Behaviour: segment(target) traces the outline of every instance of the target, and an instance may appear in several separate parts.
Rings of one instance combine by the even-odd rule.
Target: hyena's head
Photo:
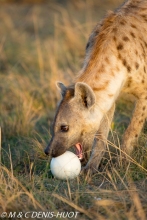
[[[46,155],[50,154],[52,157],[56,157],[64,153],[68,149],[73,146],[77,147],[76,148],[77,156],[82,159],[84,151],[88,150],[90,146],[92,146],[95,134],[97,131],[99,124],[97,120],[97,114],[95,110],[96,102],[95,94],[94,93],[90,86],[85,83],[78,82],[73,86],[69,87],[65,87],[62,83],[58,83],[58,87],[59,87],[61,91],[62,99],[59,106],[57,110],[52,129],[52,137],[49,144],[45,150]]]

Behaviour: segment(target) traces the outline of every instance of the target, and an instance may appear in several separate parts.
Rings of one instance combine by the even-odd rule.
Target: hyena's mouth
[[[78,142],[75,146],[76,150],[76,154],[80,160],[83,159],[82,145],[79,143]]]

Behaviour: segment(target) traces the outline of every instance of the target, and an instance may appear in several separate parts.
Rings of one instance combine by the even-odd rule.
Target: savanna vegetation
[[[49,164],[49,158],[45,156],[43,151],[51,136],[49,130],[55,111],[56,106],[60,96],[55,84],[56,81],[63,81],[67,86],[79,71],[82,66],[85,50],[86,42],[91,31],[97,22],[105,15],[107,10],[115,8],[124,1],[108,0],[52,1],[13,1],[8,1],[2,0],[0,3],[0,129],[0,161],[1,165],[0,170],[0,213],[13,211],[18,212],[40,211],[61,212],[79,212],[76,219],[95,219],[102,220],[107,219],[112,220],[116,219],[121,220],[132,220],[136,219],[143,220],[147,219],[147,130],[145,125],[132,156],[127,158],[126,163],[119,159],[119,148],[122,135],[129,122],[132,112],[133,102],[134,98],[122,95],[117,103],[117,107],[109,138],[107,150],[99,171],[91,178],[86,178],[82,174],[76,179],[68,181],[54,179],[51,174]],[[59,217],[51,219],[61,219],[60,215]]]

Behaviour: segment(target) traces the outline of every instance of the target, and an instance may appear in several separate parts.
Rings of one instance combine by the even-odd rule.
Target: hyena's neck
[[[100,63],[95,65],[92,69],[87,67],[85,74],[84,70],[77,79],[77,81],[79,81],[87,83],[93,90],[96,96],[96,103],[99,107],[102,112],[106,113],[111,107],[120,93],[122,88],[125,83],[126,77],[126,69],[121,65],[121,61],[119,64],[117,57],[116,57],[111,53],[107,53],[107,56],[103,55],[102,62],[100,59]],[[109,61],[109,65],[104,63]],[[88,71],[90,72],[88,74],[87,71]]]
[[[130,66],[123,63],[126,62],[122,54],[123,45],[119,42],[120,34],[118,28],[118,21],[122,21],[121,20],[123,16],[118,13],[114,13],[112,12],[96,27],[89,39],[89,43],[87,45],[85,62],[84,63],[83,68],[80,74],[77,78],[76,81],[84,82],[91,86],[96,96],[97,101],[97,105],[99,105],[102,111],[106,112],[110,109],[120,92],[124,84],[127,77],[127,73],[129,70]],[[124,15],[123,22],[126,22]]]

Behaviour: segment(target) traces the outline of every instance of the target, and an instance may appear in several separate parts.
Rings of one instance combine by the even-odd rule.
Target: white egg
[[[53,158],[52,158],[50,166],[51,170],[51,171],[54,176],[55,177],[59,179],[72,179],[78,176],[81,170],[81,165],[80,161],[77,156],[73,153],[69,151],[66,151],[65,153],[57,157]]]

